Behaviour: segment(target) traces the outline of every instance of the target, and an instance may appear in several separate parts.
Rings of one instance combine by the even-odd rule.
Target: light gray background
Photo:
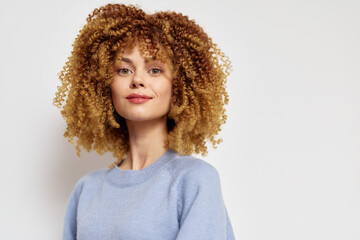
[[[221,135],[224,141],[206,157],[202,157],[219,170],[224,197],[237,240],[340,239],[352,240],[360,239],[360,130],[359,126],[360,116],[360,1],[322,1],[318,0],[276,1],[255,0],[239,1],[150,0],[134,2],[150,13],[156,10],[173,10],[181,12],[196,20],[231,59],[234,70],[229,79],[227,87],[230,97],[230,103],[227,108],[228,120]],[[111,154],[100,155],[83,151],[81,160],[75,156],[75,148],[62,135],[65,129],[65,123],[56,107],[52,106],[52,99],[60,82],[57,77],[70,54],[73,41],[92,10],[109,2],[90,0],[72,1],[68,0],[56,1],[35,0],[31,1],[0,1],[0,85],[1,112],[0,225],[0,239],[61,239],[63,220],[68,197],[78,179],[90,171],[108,166],[113,160]]]

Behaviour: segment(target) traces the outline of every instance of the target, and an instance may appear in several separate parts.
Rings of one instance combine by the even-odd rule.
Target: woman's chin
[[[140,122],[144,123],[149,122],[155,122],[159,121],[160,122],[164,120],[164,116],[143,116],[136,115],[138,116],[131,116],[125,117],[127,123],[128,122],[134,122],[138,123]]]

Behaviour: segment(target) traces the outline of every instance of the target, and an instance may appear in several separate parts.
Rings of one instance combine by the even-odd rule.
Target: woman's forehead
[[[144,45],[140,43],[134,43],[126,46],[122,49],[119,49],[117,53],[116,60],[117,63],[123,61],[123,60],[128,61],[128,60],[127,56],[132,55],[133,51],[137,50],[139,51],[141,56],[145,59],[145,62],[159,61],[160,62],[171,65],[171,59],[168,52],[164,49],[166,48],[160,44],[157,44],[157,48],[152,48],[148,45]]]

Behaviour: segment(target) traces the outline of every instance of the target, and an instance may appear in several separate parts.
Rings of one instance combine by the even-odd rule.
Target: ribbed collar
[[[140,170],[124,170],[116,166],[108,172],[106,177],[109,182],[114,185],[118,187],[127,187],[137,185],[147,181],[149,179],[156,175],[163,167],[177,156],[177,152],[170,149],[166,152],[152,164]]]

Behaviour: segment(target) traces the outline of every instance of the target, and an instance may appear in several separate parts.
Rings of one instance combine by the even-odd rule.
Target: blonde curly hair
[[[73,138],[77,137],[76,151],[79,158],[81,145],[89,152],[92,148],[100,155],[108,151],[112,152],[116,160],[109,168],[116,166],[130,149],[128,132],[124,118],[117,114],[113,105],[110,86],[113,79],[114,70],[114,63],[120,58],[124,50],[136,42],[141,43],[141,49],[148,52],[149,56],[165,61],[170,58],[173,75],[173,91],[167,123],[168,135],[165,145],[181,155],[189,155],[195,152],[204,156],[207,154],[206,140],[210,140],[215,149],[222,139],[214,140],[227,118],[224,107],[229,101],[225,86],[227,78],[231,70],[231,62],[199,25],[180,13],[166,11],[147,14],[137,6],[120,4],[108,4],[95,9],[87,18],[87,22],[75,40],[72,53],[59,75],[62,85],[57,88],[56,96],[53,100],[53,104],[59,108],[64,107],[60,112],[68,125],[63,136],[69,138],[68,142],[72,143]],[[64,104],[67,93],[66,103]]]

